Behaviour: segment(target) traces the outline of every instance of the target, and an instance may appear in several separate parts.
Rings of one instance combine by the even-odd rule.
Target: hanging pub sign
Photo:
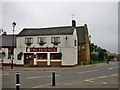
[[[29,50],[27,51],[34,52],[57,52],[57,48],[29,48]]]

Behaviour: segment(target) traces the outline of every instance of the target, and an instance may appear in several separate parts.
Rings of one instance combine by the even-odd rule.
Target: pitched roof
[[[72,35],[73,34],[73,30],[74,30],[72,26],[67,26],[63,27],[57,27],[43,28],[25,28],[16,36],[33,36],[46,35]]]
[[[72,35],[73,34],[73,30],[74,30],[72,26],[66,26],[62,27],[57,27],[43,28],[25,28],[16,36],[35,36],[50,35]],[[85,41],[85,36],[86,32],[88,32],[86,23],[84,26],[77,26],[76,28],[78,40],[79,43],[84,43]]]
[[[3,48],[10,47],[16,47],[16,35],[14,35],[14,45],[12,44],[13,42],[13,35],[1,35],[0,38],[0,47],[5,47]]]

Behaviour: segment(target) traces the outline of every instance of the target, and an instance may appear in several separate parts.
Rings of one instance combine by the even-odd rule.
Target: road
[[[116,62],[112,62],[111,64],[107,64],[105,63],[97,65],[93,67],[77,68],[67,69],[69,68],[63,69],[58,69],[54,70],[54,71],[56,75],[56,86],[51,86],[51,76],[53,71],[20,71],[20,80],[21,88],[118,88],[118,63]],[[16,72],[14,71],[8,71],[4,70],[2,74],[3,82],[2,86],[4,87],[2,88],[15,88],[15,80]]]

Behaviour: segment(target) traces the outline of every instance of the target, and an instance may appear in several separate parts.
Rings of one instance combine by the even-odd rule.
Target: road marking
[[[9,73],[5,73],[7,74],[0,74],[0,76],[5,75],[3,76],[8,75],[9,75]]]
[[[89,71],[79,72],[77,73],[86,73],[98,71],[99,70],[93,70]]]
[[[45,85],[44,85],[33,87],[31,88],[39,88],[49,86],[51,86],[47,84]]]
[[[49,76],[41,76],[37,77],[29,77],[25,79],[31,79],[40,78],[51,77]]]
[[[108,68],[109,70],[119,68],[117,66],[115,67]]]
[[[95,80],[95,78],[90,78],[92,79],[87,79],[83,81],[90,82],[96,82],[92,80]]]
[[[30,77],[25,78],[27,79],[31,79],[42,78],[53,77],[51,75],[49,76],[42,76]],[[57,76],[61,76],[59,75],[54,75]]]
[[[31,87],[34,88],[41,88],[43,86],[38,86],[36,87]]]
[[[110,75],[112,76],[116,76],[117,77],[119,75],[115,74]]]
[[[88,81],[94,83],[96,81]]]
[[[114,68],[108,68],[110,70]]]
[[[5,73],[8,75],[9,75],[9,73]]]
[[[109,83],[106,82],[102,82],[102,84],[106,84],[105,85]]]
[[[9,75],[9,73],[5,72],[1,73],[0,72],[1,77],[3,75]]]
[[[108,77],[106,76],[102,76],[98,78],[100,78],[100,79]]]

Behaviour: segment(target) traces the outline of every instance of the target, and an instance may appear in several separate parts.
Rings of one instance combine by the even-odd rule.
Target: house
[[[14,52],[13,48],[16,48],[16,35],[7,35],[7,33],[6,32],[3,32],[3,34],[0,36],[0,42],[2,43],[0,44],[0,58],[2,60],[3,65],[10,65],[11,64],[11,59]],[[15,62],[13,63],[15,65]],[[13,37],[15,37],[13,38]],[[14,39],[14,40],[13,40]]]
[[[78,42],[78,64],[83,65],[89,64],[90,62],[90,46],[89,35],[88,31],[87,24],[84,24],[84,26],[82,26],[78,27],[80,26],[76,27]]]
[[[72,20],[72,26],[57,27],[43,28],[25,28],[17,35],[16,40],[16,47],[14,53],[15,55],[14,60],[16,64],[16,65],[35,66],[74,66],[80,64],[89,64],[90,58],[89,42],[87,25],[85,24],[84,26],[76,27],[76,21],[74,20]]]

